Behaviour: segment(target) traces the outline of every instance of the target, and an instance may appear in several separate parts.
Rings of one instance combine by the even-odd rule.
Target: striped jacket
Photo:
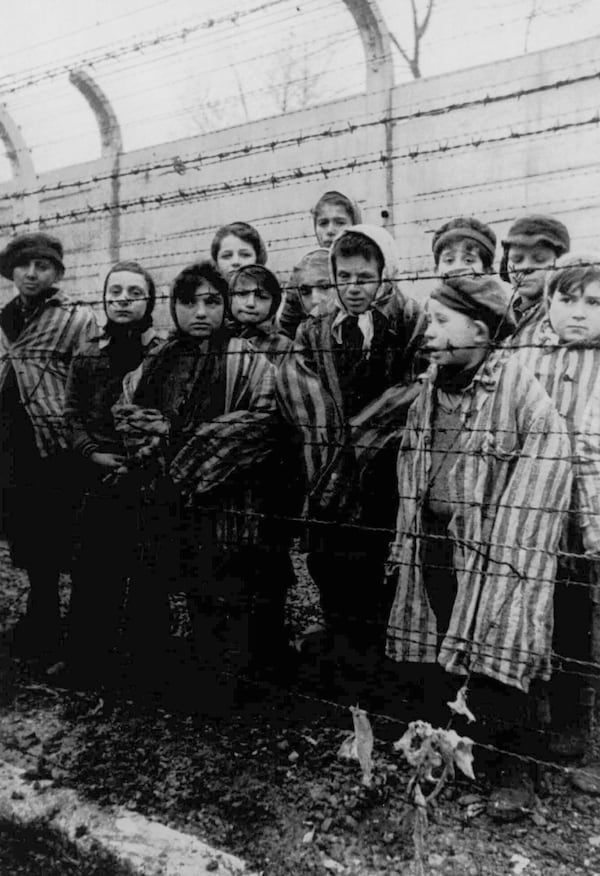
[[[549,678],[553,622],[553,597],[557,550],[571,487],[570,447],[566,427],[549,398],[534,377],[506,349],[492,353],[462,398],[460,411],[465,423],[451,474],[454,494],[461,497],[448,527],[454,543],[454,565],[457,581],[457,593],[448,629],[436,658],[445,670],[459,674],[475,671],[527,692],[533,677]],[[389,574],[396,578],[396,592],[387,630],[387,654],[397,661],[435,662],[438,642],[436,620],[427,598],[421,571],[422,506],[430,481],[435,365],[426,372],[422,391],[410,410],[398,460],[399,507],[396,536],[389,555]]]
[[[276,408],[274,394],[274,368],[263,355],[254,351],[244,339],[230,337],[225,351],[226,361],[225,395],[221,415],[208,422],[200,423],[170,464],[170,474],[173,480],[198,493],[206,492],[223,483],[234,473],[249,469],[267,456],[273,449],[269,440]],[[168,353],[172,341],[149,355],[145,363],[125,378],[121,403],[144,404],[145,385],[152,374],[152,360]]]
[[[70,447],[64,416],[65,392],[70,362],[80,346],[96,335],[98,329],[94,315],[90,308],[77,302],[69,303],[62,292],[56,291],[44,304],[15,340],[10,341],[3,325],[2,315],[14,302],[9,303],[0,315],[0,392],[11,368],[15,371],[21,400],[32,422],[37,447],[42,457]]]
[[[509,336],[502,345],[513,350],[528,350],[537,343],[536,336],[545,317],[545,305],[542,299],[532,305],[524,310],[520,308],[521,299],[517,297],[514,302],[513,305],[517,319],[517,325],[513,334]]]
[[[566,421],[570,433],[573,437],[580,430],[585,410],[590,399],[600,394],[600,345],[587,347],[561,344],[558,336],[554,331],[547,317],[539,325],[531,341],[532,345],[515,353],[518,360],[530,370],[540,382]]]
[[[293,341],[285,334],[275,329],[272,324],[264,326],[247,327],[237,332],[237,336],[248,341],[249,345],[258,352],[264,354],[267,358],[276,368],[280,367],[286,355],[293,347]]]
[[[295,427],[301,435],[306,482],[311,490],[328,479],[328,469],[337,465],[340,450],[355,438],[360,444],[361,424],[352,432],[352,421],[346,415],[333,353],[332,325],[338,313],[334,312],[321,317],[308,319],[299,326],[294,349],[284,361],[277,375],[277,401],[284,418]],[[390,349],[387,384],[380,386],[383,394],[391,385],[406,386],[414,379],[414,359],[419,347],[424,324],[422,310],[418,303],[394,290],[376,310],[384,317],[397,342],[396,350]],[[356,418],[360,421],[360,411]]]
[[[583,544],[586,552],[596,557],[600,557],[600,394],[589,400],[584,412],[580,429],[575,437],[575,474],[578,491],[578,521],[583,537]]]

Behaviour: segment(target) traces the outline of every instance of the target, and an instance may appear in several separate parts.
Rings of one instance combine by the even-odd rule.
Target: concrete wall
[[[587,123],[597,116],[595,78],[497,101],[500,96],[598,73],[600,37],[454,74],[397,86],[393,91],[392,190],[386,167],[386,127],[383,123],[389,94],[359,96],[315,108],[125,154],[120,159],[118,222],[120,257],[134,257],[152,269],[163,292],[179,267],[206,253],[214,230],[223,223],[241,218],[258,226],[269,247],[269,265],[285,276],[300,253],[315,244],[308,209],[322,191],[337,187],[354,195],[363,206],[366,221],[383,224],[382,211],[390,212],[409,288],[420,294],[427,289],[427,281],[412,282],[415,272],[430,272],[430,233],[443,221],[457,214],[473,214],[494,225],[500,239],[511,219],[524,212],[554,212],[570,226],[575,247],[600,248],[595,236],[600,213],[597,194],[600,175],[600,136],[597,123]],[[110,158],[57,170],[39,177],[41,216],[47,220],[41,226],[60,235],[67,250],[66,289],[88,299],[97,299],[104,274],[111,261],[111,228],[115,213],[108,208],[114,194],[112,181],[97,179],[112,172]],[[0,233],[3,242],[15,232],[9,223],[19,223],[22,199],[1,200],[20,187],[15,183],[0,185]],[[9,284],[3,284],[2,297],[10,292]]]

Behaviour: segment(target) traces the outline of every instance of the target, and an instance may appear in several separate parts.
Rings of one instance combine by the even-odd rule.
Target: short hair
[[[583,291],[586,286],[593,282],[600,282],[600,259],[598,255],[591,255],[567,256],[563,257],[557,261],[555,268],[548,273],[545,285],[546,299],[551,300],[557,292],[563,294],[578,291]]]
[[[210,251],[212,260],[217,263],[217,260],[222,240],[228,235],[232,235],[237,237],[252,247],[256,255],[256,263],[262,265],[266,264],[267,260],[267,248],[259,232],[247,222],[237,221],[220,227],[215,234],[212,241]]]
[[[141,275],[146,282],[148,289],[148,296],[149,300],[148,309],[148,313],[153,310],[156,299],[156,286],[153,278],[151,274],[137,262],[133,260],[124,260],[116,263],[110,268],[105,278],[103,288],[103,301],[106,297],[106,293],[108,288],[110,275],[120,271],[127,271]]]
[[[269,316],[272,316],[277,310],[281,302],[283,292],[277,276],[271,271],[264,266],[256,264],[243,266],[234,273],[229,282],[229,295],[235,294],[235,289],[237,281],[242,277],[248,277],[254,280],[272,297],[273,301]]]
[[[171,297],[173,303],[177,301],[188,304],[192,302],[197,288],[203,281],[209,283],[223,298],[225,304],[227,300],[228,284],[214,263],[208,260],[203,260],[192,264],[183,269],[176,277],[173,283]]]
[[[354,231],[347,231],[340,236],[333,244],[331,252],[331,262],[335,276],[337,276],[337,260],[338,256],[346,257],[359,256],[363,257],[366,261],[375,261],[377,265],[378,273],[382,275],[385,264],[384,256],[377,244],[364,234]]]

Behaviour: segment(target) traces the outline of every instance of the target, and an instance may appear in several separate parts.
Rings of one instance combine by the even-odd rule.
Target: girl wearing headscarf
[[[76,668],[90,678],[99,679],[105,675],[111,652],[115,645],[126,585],[135,557],[139,511],[139,489],[129,480],[116,480],[115,475],[125,462],[125,446],[114,425],[111,408],[121,395],[123,379],[160,345],[161,340],[154,329],[152,317],[156,296],[155,284],[150,274],[136,261],[122,261],[112,266],[105,279],[103,290],[103,303],[106,321],[102,334],[88,343],[73,360],[68,379],[65,413],[74,451],[84,461],[87,485],[86,494],[80,518],[79,543],[73,570],[67,656],[71,669]]]

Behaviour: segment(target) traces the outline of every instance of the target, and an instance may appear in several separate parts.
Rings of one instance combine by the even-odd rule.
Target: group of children
[[[131,652],[146,672],[169,638],[168,592],[185,591],[198,659],[205,669],[204,697],[215,694],[220,669],[242,674],[281,668],[290,653],[283,619],[286,594],[296,578],[289,554],[293,537],[305,539],[308,569],[319,591],[324,622],[318,645],[334,664],[343,657],[351,692],[367,699],[395,666],[387,706],[408,698],[415,717],[438,719],[439,708],[465,684],[472,709],[504,718],[500,731],[490,716],[488,741],[520,733],[524,753],[544,735],[551,712],[558,746],[577,713],[579,692],[595,658],[590,649],[594,556],[599,554],[600,403],[595,396],[600,339],[600,259],[571,255],[568,228],[551,216],[518,218],[503,241],[498,280],[494,270],[496,235],[475,217],[457,217],[436,230],[432,242],[434,280],[427,300],[419,301],[402,291],[396,243],[384,228],[362,223],[359,207],[341,192],[329,191],[312,210],[317,243],[294,267],[285,293],[267,263],[267,247],[254,227],[239,221],[218,230],[208,258],[184,268],[170,286],[171,334],[163,341],[151,323],[157,293],[150,273],[133,260],[112,265],[103,285],[104,327],[99,330],[89,309],[69,303],[56,287],[64,269],[62,245],[42,232],[18,236],[0,254],[0,272],[15,283],[18,295],[0,312],[0,381],[3,521],[15,563],[27,570],[30,585],[27,612],[12,633],[13,652],[57,655],[61,632],[57,584],[60,569],[71,570],[72,590],[63,655],[66,663],[102,679],[119,649]],[[495,805],[504,806],[508,793],[525,809],[529,791],[521,767],[516,783],[508,776]]]

